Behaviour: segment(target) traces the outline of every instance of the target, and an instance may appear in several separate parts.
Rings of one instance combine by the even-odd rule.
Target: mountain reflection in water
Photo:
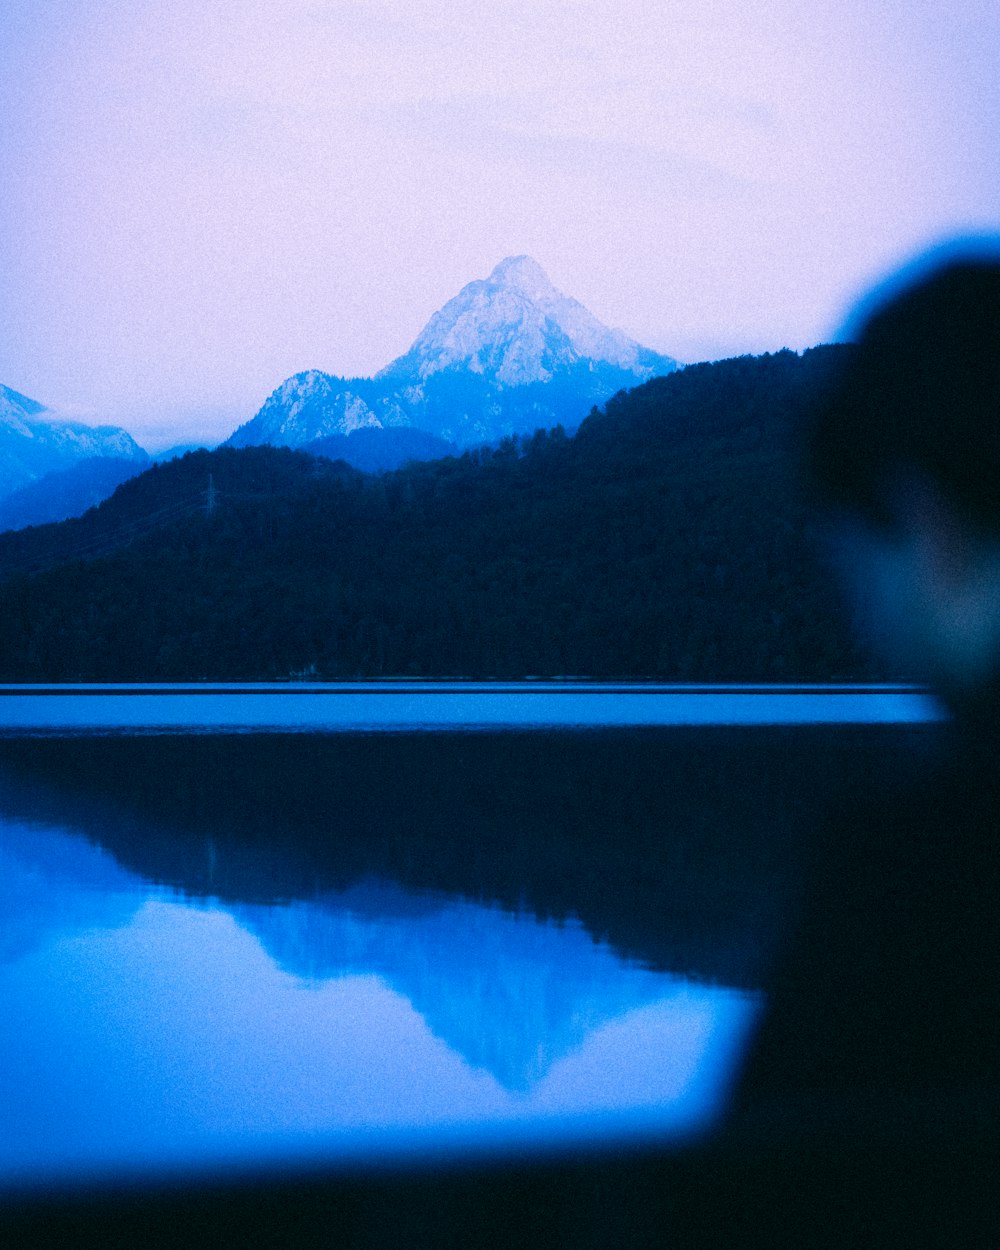
[[[529,1092],[549,1071],[554,1063],[573,1052],[596,1030],[637,1008],[682,996],[685,982],[623,961],[605,944],[596,944],[577,921],[558,926],[460,900],[428,900],[378,885],[279,908],[239,908],[234,915],[284,970],[317,981],[373,975],[410,1003],[432,1032],[474,1068],[487,1070],[506,1089]],[[704,1014],[708,996],[689,993],[692,1004]]]
[[[35,1169],[98,1170],[275,1150],[277,1135],[294,1148],[296,1134],[510,1122],[601,1111],[647,1110],[660,1129],[697,1124],[713,1107],[754,1009],[753,995],[707,987],[625,963],[575,924],[557,925],[458,900],[428,899],[374,884],[293,904],[225,906],[178,899],[118,869],[105,853],[69,833],[6,823],[0,827],[0,863],[6,931],[0,959],[0,1066],[7,1095],[0,1158],[8,1182]]]
[[[554,1133],[680,1132],[702,1124],[720,1106],[760,1000],[755,990],[779,925],[802,806],[859,746],[840,735],[775,729],[450,738],[45,739],[0,741],[0,1083],[4,1104],[0,1164],[8,1185],[39,1176],[313,1154],[325,1158],[490,1141],[522,1145]],[[886,735],[869,728],[862,741],[878,744]]]

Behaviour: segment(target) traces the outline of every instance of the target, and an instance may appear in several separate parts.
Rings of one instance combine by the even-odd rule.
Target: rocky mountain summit
[[[584,361],[614,366],[643,379],[676,367],[676,362],[649,352],[620,332],[606,327],[580,303],[555,289],[541,267],[527,255],[501,260],[487,279],[470,282],[432,318],[407,353],[382,371],[379,377],[428,377],[445,369],[464,370],[490,377],[502,388],[549,381],[554,374]]]
[[[526,255],[503,259],[487,278],[470,282],[432,317],[407,352],[371,378],[346,380],[313,369],[293,376],[274,391],[257,415],[227,440],[236,447],[266,443],[306,448],[313,440],[333,435],[348,436],[361,429],[386,431],[385,441],[392,442],[391,430],[409,426],[462,446],[559,423],[575,428],[593,404],[602,402],[616,391],[677,368],[677,361],[641,346],[619,331],[606,327],[580,303],[556,290],[539,264]]]

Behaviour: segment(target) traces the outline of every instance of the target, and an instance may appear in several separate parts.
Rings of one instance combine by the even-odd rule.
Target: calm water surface
[[[901,723],[934,720],[941,714],[929,696],[914,688],[901,686],[692,686],[558,682],[483,683],[429,682],[146,685],[0,686],[0,732],[30,729],[149,729],[214,730],[239,728],[319,731],[448,729],[689,724]]]
[[[653,1136],[670,1141],[710,1124],[724,1104],[761,1006],[760,977],[794,836],[785,815],[812,786],[789,752],[832,770],[850,726],[920,725],[938,715],[919,692],[672,691],[647,687],[457,688],[405,685],[378,689],[128,690],[2,690],[0,698],[0,1120],[0,1185],[11,1186],[266,1161],[357,1161]],[[420,734],[413,728],[489,727],[537,725],[535,732]],[[829,725],[798,731],[783,722],[815,722],[825,704]],[[589,732],[552,732],[565,723]]]
[[[121,870],[108,855],[59,829],[5,823],[0,829],[5,931],[0,953],[0,1064],[6,1094],[0,1163],[7,1181],[47,1174],[286,1154],[332,1156],[478,1145],[642,1128],[671,1132],[697,1124],[715,1108],[756,1007],[753,995],[643,968],[624,960],[573,922],[558,925],[457,899],[425,897],[375,883],[286,905],[229,905],[181,898]]]

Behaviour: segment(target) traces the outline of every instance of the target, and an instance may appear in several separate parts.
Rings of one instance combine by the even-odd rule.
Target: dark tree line
[[[560,427],[375,477],[323,458],[267,447],[198,452],[148,470],[80,520],[0,537],[0,678],[7,680],[275,679],[301,674],[331,679],[396,675],[495,677],[573,675],[700,680],[818,680],[887,678],[851,643],[828,578],[813,554],[808,507],[798,484],[795,434],[842,347],[697,365],[617,395],[568,437]],[[216,503],[207,507],[210,474]]]

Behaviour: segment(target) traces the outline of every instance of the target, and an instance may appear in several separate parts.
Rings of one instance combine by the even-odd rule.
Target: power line
[[[54,550],[25,559],[12,558],[3,566],[2,575],[5,579],[19,574],[31,576],[58,565],[99,558],[121,549],[142,536],[172,523],[180,521],[201,511],[203,506],[200,496],[196,499],[179,500],[141,516],[129,518],[104,533],[93,535],[71,543],[60,543]]]
[[[137,539],[158,529],[200,513],[210,520],[215,515],[220,500],[237,501],[273,499],[273,492],[223,492],[216,488],[213,474],[209,474],[207,488],[196,496],[174,501],[143,515],[124,519],[107,531],[71,542],[63,541],[46,553],[23,558],[12,556],[0,566],[0,581],[19,575],[32,576],[57,566],[83,560],[98,559],[122,549]]]

